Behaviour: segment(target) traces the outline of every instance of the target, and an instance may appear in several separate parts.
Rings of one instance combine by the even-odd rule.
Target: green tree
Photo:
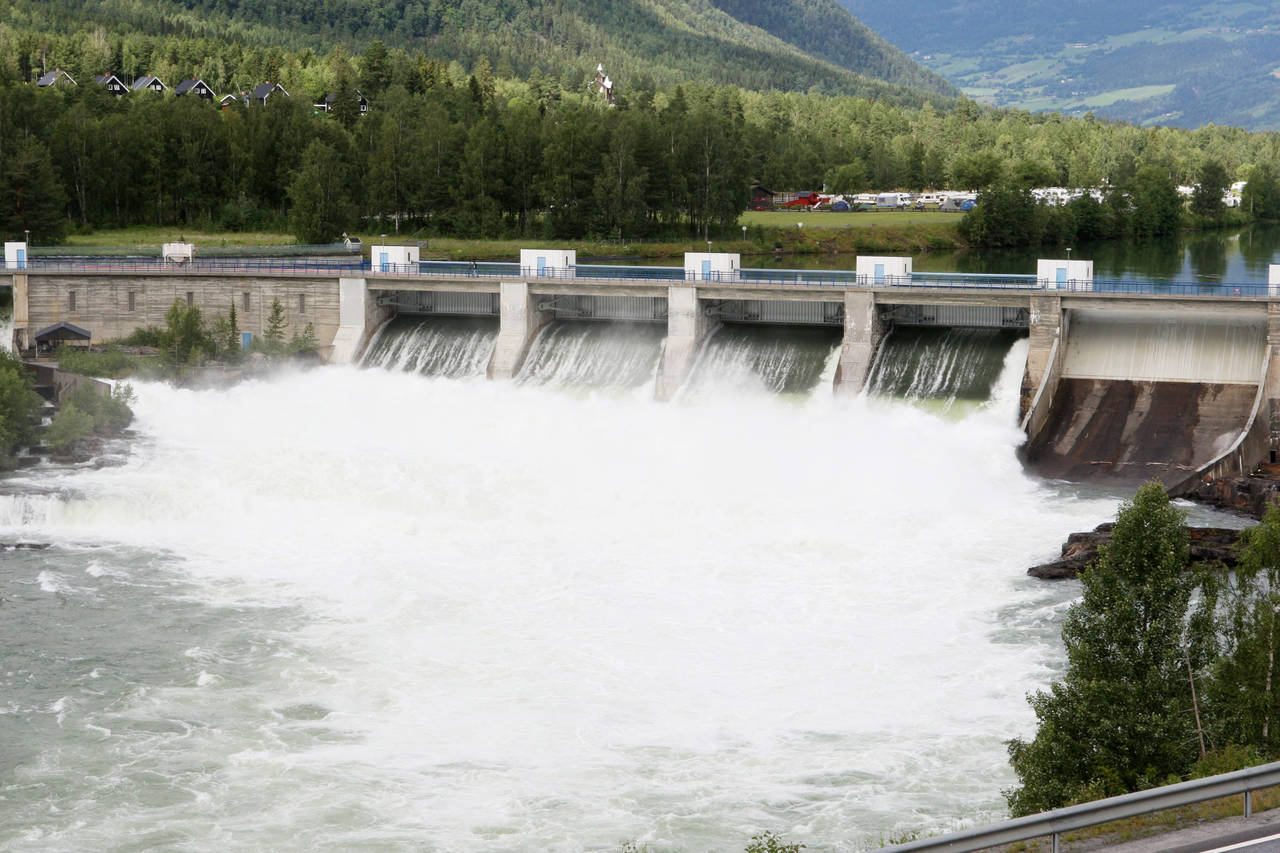
[[[216,350],[214,342],[206,331],[203,317],[199,307],[189,306],[182,299],[176,299],[165,315],[166,327],[162,332],[160,340],[161,348],[172,362],[178,364],[195,364],[205,355],[212,355]]]
[[[35,437],[33,421],[43,403],[42,398],[33,390],[31,379],[19,358],[6,351],[0,351],[0,457],[8,458],[21,446],[31,443]]]
[[[998,181],[1003,171],[1003,163],[997,155],[989,151],[978,151],[968,154],[959,156],[953,161],[951,169],[951,186],[958,189],[981,190],[988,188]]]
[[[1280,754],[1280,584],[1280,508],[1270,507],[1260,524],[1242,533],[1243,547],[1237,569],[1222,580],[1221,600],[1223,649],[1204,691],[1213,728],[1222,743],[1253,747],[1266,757]]]
[[[1242,193],[1242,208],[1255,219],[1270,221],[1280,219],[1280,179],[1271,163],[1263,162],[1256,165],[1250,173],[1245,187]]]
[[[1230,180],[1227,172],[1220,161],[1213,159],[1206,159],[1199,170],[1197,181],[1190,203],[1190,210],[1196,215],[1212,221],[1220,221],[1225,213],[1224,196],[1230,185]]]
[[[5,155],[6,164],[0,176],[0,230],[10,237],[22,238],[29,231],[31,243],[52,245],[62,242],[68,223],[64,211],[66,199],[65,193],[54,171],[48,152],[38,139],[27,138]]]
[[[265,351],[272,354],[278,354],[284,352],[285,342],[285,331],[288,325],[283,307],[278,298],[274,298],[267,318],[265,330],[263,335]]]
[[[855,160],[851,162],[833,169],[828,172],[826,179],[827,190],[834,193],[843,194],[853,194],[861,191],[866,187],[867,181],[865,166],[859,161]]]
[[[351,170],[346,160],[336,148],[317,139],[312,141],[304,151],[300,167],[289,187],[288,193],[292,206],[290,213],[291,226],[300,242],[316,244],[331,242],[348,229],[355,219],[352,200],[355,196],[351,184]]]
[[[94,429],[94,418],[88,413],[83,411],[73,403],[67,403],[60,408],[45,432],[45,441],[55,452],[64,453],[73,448],[75,444],[93,433]]]
[[[1071,607],[1062,630],[1068,665],[1062,680],[1028,698],[1039,723],[1033,741],[1011,740],[1008,754],[1022,786],[1005,793],[1013,815],[1024,815],[1066,805],[1076,800],[1116,794],[1159,784],[1171,775],[1186,774],[1199,755],[1188,670],[1206,665],[1204,618],[1193,618],[1189,603],[1197,579],[1185,569],[1189,550],[1183,512],[1173,507],[1160,483],[1147,483],[1119,511],[1110,542],[1102,549],[1098,562],[1081,574],[1083,597]]]
[[[1027,187],[1010,183],[1002,183],[985,190],[979,197],[979,203],[965,215],[960,224],[961,233],[971,244],[979,246],[1019,246],[1039,243],[1042,236],[1041,219],[1042,207],[1038,205]]]
[[[1130,224],[1133,235],[1139,238],[1166,236],[1176,233],[1180,227],[1183,203],[1172,178],[1166,170],[1155,166],[1146,166],[1139,169],[1126,186],[1131,202]]]

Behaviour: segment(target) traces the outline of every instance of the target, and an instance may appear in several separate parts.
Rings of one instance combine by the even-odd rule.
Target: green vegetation
[[[133,415],[130,407],[134,399],[132,388],[128,385],[117,385],[107,393],[92,384],[85,384],[64,396],[58,412],[45,433],[45,442],[57,453],[65,453],[75,448],[77,444],[92,435],[103,436],[117,435],[132,423]]]
[[[12,464],[13,455],[22,446],[34,442],[36,432],[35,419],[42,405],[42,399],[33,389],[30,377],[19,358],[6,351],[0,351],[0,465],[7,467]]]
[[[1082,574],[1083,596],[1070,610],[1062,632],[1069,662],[1063,680],[1029,698],[1040,725],[1032,741],[1011,740],[1008,753],[1021,786],[1006,793],[1013,814],[1022,815],[1162,784],[1190,776],[1205,776],[1250,766],[1280,756],[1280,616],[1280,508],[1271,508],[1260,524],[1243,534],[1239,566],[1232,572],[1188,572],[1185,515],[1172,506],[1159,484],[1150,482],[1120,509],[1112,537],[1095,564]]]
[[[936,74],[922,68],[852,18],[832,0],[721,0],[715,2],[620,0],[604,4],[570,0],[549,4],[525,0],[327,0],[323,5],[306,0],[151,0],[143,4],[108,0],[11,0],[0,36],[0,75],[28,80],[38,68],[61,66],[80,80],[108,70],[127,75],[157,74],[167,82],[194,73],[221,92],[244,91],[266,81],[278,81],[309,96],[336,90],[323,53],[338,44],[344,52],[378,39],[373,63],[350,79],[364,91],[380,88],[395,71],[400,46],[427,45],[432,59],[477,66],[482,59],[504,75],[535,76],[566,84],[575,91],[603,60],[617,80],[651,79],[659,86],[695,80],[760,89],[842,92],[889,100],[926,98],[921,89],[947,97],[956,90]]]

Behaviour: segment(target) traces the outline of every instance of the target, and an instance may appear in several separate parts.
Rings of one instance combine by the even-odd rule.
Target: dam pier
[[[894,331],[920,327],[1012,330],[1030,338],[1019,399],[1025,463],[1032,471],[1053,479],[1134,482],[1157,478],[1178,494],[1208,479],[1247,473],[1280,451],[1280,265],[1271,266],[1270,284],[1177,284],[1095,280],[1091,261],[1040,260],[1033,275],[979,275],[913,272],[910,257],[859,257],[853,270],[744,269],[735,253],[688,253],[680,268],[578,264],[573,250],[523,250],[515,263],[420,261],[416,246],[374,246],[371,261],[336,259],[34,258],[7,245],[0,285],[13,288],[13,347],[33,351],[47,329],[69,323],[98,343],[127,336],[139,327],[160,326],[175,299],[217,316],[235,306],[245,336],[262,336],[273,303],[280,302],[291,330],[309,325],[330,363],[356,363],[380,328],[396,317],[489,319],[498,326],[486,370],[491,380],[516,378],[539,337],[559,321],[600,321],[657,326],[666,332],[653,383],[655,397],[667,401],[679,395],[706,344],[723,326],[802,326],[830,328],[840,339],[832,391],[843,396],[860,394]]]

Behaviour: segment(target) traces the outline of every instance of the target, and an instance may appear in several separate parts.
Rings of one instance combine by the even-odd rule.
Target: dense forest
[[[956,90],[940,76],[924,69],[860,24],[833,0],[735,0],[714,4],[700,0],[617,0],[612,2],[501,0],[235,0],[9,0],[0,16],[0,72],[27,80],[35,69],[61,67],[75,74],[196,74],[217,87],[247,88],[269,78],[306,87],[307,80],[295,75],[307,65],[307,55],[341,46],[349,52],[373,39],[469,66],[486,57],[503,76],[544,75],[571,87],[602,62],[620,79],[637,80],[648,75],[660,87],[690,80],[755,89],[810,90],[894,99],[955,96]],[[284,60],[286,51],[299,55],[296,67]],[[262,55],[246,67],[242,53]]]
[[[1021,174],[1031,182],[1080,187],[1121,186],[1145,169],[1180,184],[1195,184],[1206,162],[1218,163],[1232,181],[1271,167],[1280,153],[1275,136],[1217,127],[1186,131],[984,109],[964,100],[953,109],[896,105],[849,96],[764,92],[695,85],[660,90],[647,83],[619,86],[617,107],[609,107],[579,79],[570,86],[536,75],[524,80],[499,77],[485,59],[469,70],[374,42],[357,58],[338,51],[324,57],[281,54],[288,64],[308,63],[313,93],[223,109],[188,96],[139,92],[117,99],[93,83],[44,89],[14,81],[0,86],[0,221],[9,235],[30,229],[34,242],[55,242],[66,229],[151,224],[247,229],[291,225],[304,240],[324,240],[356,228],[476,236],[625,237],[690,236],[735,227],[753,180],[773,189],[984,188]],[[332,115],[311,106],[323,91],[353,92],[358,87],[371,101],[370,115],[359,116],[354,94],[338,99]]]

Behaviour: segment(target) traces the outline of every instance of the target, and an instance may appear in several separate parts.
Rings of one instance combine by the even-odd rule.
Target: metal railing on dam
[[[884,848],[882,853],[968,853],[1043,837],[1050,838],[1053,853],[1060,849],[1060,835],[1113,821],[1236,795],[1243,796],[1243,816],[1250,817],[1253,811],[1253,792],[1280,784],[1280,761],[1246,769],[1062,808],[1001,823],[969,829]]]
[[[514,262],[423,261],[405,264],[322,258],[207,257],[180,263],[153,257],[39,257],[27,259],[22,267],[6,269],[5,273],[24,272],[40,274],[73,273],[92,275],[131,274],[301,276],[366,276],[420,280],[484,280],[622,283],[687,283],[730,287],[735,285],[878,289],[907,288],[1029,292],[1126,294],[1150,296],[1205,296],[1217,298],[1263,298],[1279,295],[1269,284],[1258,282],[1140,281],[1100,279],[1052,281],[1025,274],[982,274],[947,272],[915,272],[906,276],[872,276],[851,270],[747,268],[707,272],[679,267],[585,264],[568,267],[524,267]]]

